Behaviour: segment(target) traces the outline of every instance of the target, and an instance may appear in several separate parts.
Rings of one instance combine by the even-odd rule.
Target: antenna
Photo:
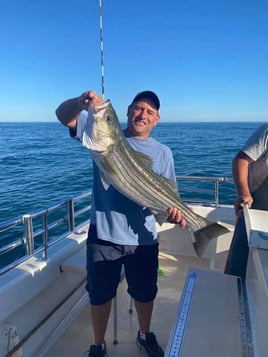
[[[103,30],[102,23],[103,25],[102,16],[102,0],[99,0],[99,14],[100,32],[100,52],[101,70],[101,81],[102,97],[104,100],[104,54],[103,37]]]

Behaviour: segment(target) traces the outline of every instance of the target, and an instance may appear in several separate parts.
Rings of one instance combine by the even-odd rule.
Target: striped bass
[[[203,217],[195,213],[185,204],[180,199],[177,189],[176,183],[155,173],[152,169],[152,161],[148,156],[138,152],[133,149],[125,138],[115,111],[112,106],[109,100],[108,100],[99,105],[96,105],[93,109],[89,107],[88,116],[88,122],[83,137],[83,144],[91,151],[93,159],[100,171],[103,184],[106,189],[111,185],[124,195],[143,207],[148,207],[155,216],[157,220],[161,216],[167,217],[167,209],[170,207],[175,207],[180,210],[187,223],[187,228],[192,234],[194,248],[198,256],[202,256],[210,240],[227,233],[229,230],[223,226],[217,223],[208,221]]]

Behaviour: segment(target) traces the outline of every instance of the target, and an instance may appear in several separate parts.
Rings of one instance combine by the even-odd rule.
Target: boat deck
[[[223,222],[230,232],[211,241],[206,250],[203,258],[197,258],[189,231],[168,223],[158,226],[160,248],[159,265],[164,274],[159,274],[158,284],[159,288],[152,319],[151,329],[155,334],[167,357],[209,357],[268,356],[268,347],[266,333],[268,302],[267,215],[261,219],[251,219],[261,217],[267,213],[251,210],[247,221],[250,250],[246,281],[242,282],[239,278],[222,274],[233,233],[235,218],[232,206],[220,205],[191,205],[191,209],[211,221]],[[68,220],[70,229],[65,235],[57,237],[49,243],[45,239],[43,249],[33,250],[34,232],[30,229],[33,217],[42,217],[47,214],[47,210],[43,210],[31,216],[24,216],[27,238],[28,256],[0,273],[1,287],[0,300],[5,302],[0,310],[0,356],[48,357],[61,356],[73,357],[86,356],[90,345],[94,342],[89,302],[85,287],[86,273],[85,269],[86,261],[85,248],[89,221],[75,228],[71,212]],[[130,314],[129,309],[131,300],[127,292],[127,282],[123,279],[119,286],[116,300],[117,314],[115,314],[114,306],[110,317],[106,338],[109,356],[140,356],[145,354],[137,348],[136,339],[138,324],[135,309]],[[22,223],[21,219],[5,223],[0,229],[4,230]],[[67,205],[69,207],[73,200],[68,200],[51,208],[51,210]],[[115,335],[115,315],[117,319],[117,327]],[[4,248],[8,251],[12,246],[8,245]],[[22,244],[20,240],[11,244]],[[188,286],[192,286],[191,295]],[[116,338],[118,344],[113,343]]]
[[[209,260],[205,258],[179,256],[179,255],[161,252],[159,258],[159,265],[164,274],[159,276],[158,282],[159,290],[157,298],[155,302],[154,311],[152,319],[151,329],[156,335],[159,343],[165,351],[167,346],[171,330],[176,318],[179,302],[187,274],[189,268],[194,268],[209,269]],[[132,357],[144,355],[137,346],[135,341],[138,328],[138,324],[135,310],[133,307],[133,313],[129,313],[130,298],[126,290],[127,288],[125,278],[119,286],[117,301],[117,322],[118,330],[117,334],[118,344],[114,345],[113,310],[110,317],[106,336],[106,340],[109,357],[131,356]],[[84,357],[90,345],[93,341],[93,337],[89,303],[85,308],[81,311],[73,323],[67,328],[63,334],[49,351],[45,355],[45,357],[65,356],[70,357]]]

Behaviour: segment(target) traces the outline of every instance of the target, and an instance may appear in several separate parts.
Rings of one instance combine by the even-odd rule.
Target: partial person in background
[[[245,144],[237,154],[234,159],[232,165],[233,177],[237,192],[237,198],[235,202],[235,212],[237,217],[237,221],[226,264],[225,273],[228,274],[238,276],[245,280],[246,274],[249,249],[245,223],[242,209],[245,204],[250,208],[261,210],[268,210],[268,125],[266,124],[261,126],[250,136]]]
[[[90,346],[89,357],[101,357],[106,355],[105,335],[111,308],[111,301],[116,296],[116,292],[120,279],[122,265],[124,265],[129,294],[133,298],[138,317],[139,329],[136,340],[138,345],[146,352],[148,356],[163,357],[164,353],[150,327],[154,301],[157,293],[158,245],[155,218],[148,209],[140,206],[123,195],[111,186],[107,191],[104,188],[98,167],[93,163],[94,177],[90,225],[87,242],[87,264],[88,278],[86,287],[89,293],[95,344]],[[137,94],[127,109],[127,127],[124,131],[124,135],[131,146],[137,151],[149,156],[153,163],[153,171],[175,182],[176,178],[173,157],[170,148],[158,142],[151,136],[151,132],[160,119],[159,111],[160,103],[158,96],[153,91],[144,91]],[[91,125],[83,111],[102,103],[102,99],[93,91],[87,91],[80,96],[63,102],[56,110],[56,114],[59,120],[69,128],[71,136],[83,141],[87,135],[87,126]],[[171,206],[167,212],[167,220],[172,223],[177,223],[185,228],[186,222],[182,216],[180,211]]]

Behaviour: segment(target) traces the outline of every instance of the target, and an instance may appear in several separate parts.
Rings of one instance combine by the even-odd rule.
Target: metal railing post
[[[43,216],[43,249],[44,247],[42,256],[44,260],[47,260],[48,241],[48,211],[46,211]]]
[[[219,201],[219,180],[216,180],[215,183],[215,203],[216,207],[218,207]]]
[[[74,200],[72,199],[70,200],[68,200],[68,221],[69,231],[73,231],[75,226],[74,217]]]
[[[25,215],[23,216],[24,226],[24,233],[26,240],[26,245],[27,253],[28,255],[32,255],[34,251],[34,240],[33,229],[32,216],[30,215]]]

